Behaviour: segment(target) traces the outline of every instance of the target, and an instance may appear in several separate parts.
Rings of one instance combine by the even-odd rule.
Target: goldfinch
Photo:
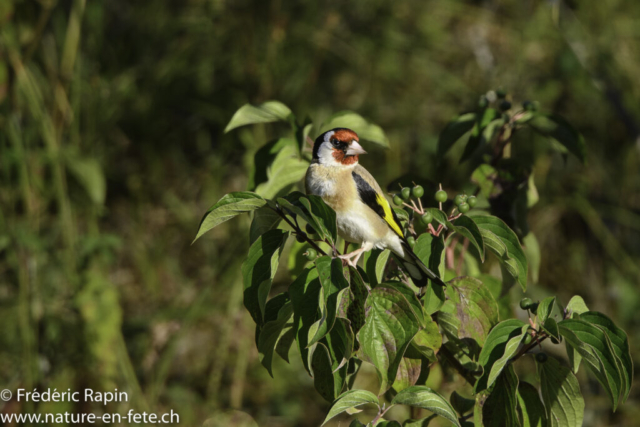
[[[346,242],[359,243],[362,247],[348,254],[339,255],[354,267],[363,253],[374,248],[391,250],[400,260],[416,285],[422,287],[426,286],[428,278],[444,287],[444,282],[423,263],[412,250],[404,237],[400,222],[373,176],[363,167],[359,165],[359,155],[367,153],[360,144],[357,134],[350,129],[336,128],[321,134],[314,142],[312,162],[307,171],[305,181],[307,194],[320,196],[336,213],[338,233]]]

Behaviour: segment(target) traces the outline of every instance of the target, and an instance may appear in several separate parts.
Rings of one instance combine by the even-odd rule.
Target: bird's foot
[[[342,259],[345,266],[348,265],[353,267],[356,268],[358,260],[364,251],[364,248],[361,248],[348,254],[338,255],[338,258]]]

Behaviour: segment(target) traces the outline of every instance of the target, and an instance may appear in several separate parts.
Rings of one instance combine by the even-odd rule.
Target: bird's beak
[[[354,141],[349,145],[349,147],[346,152],[346,155],[349,156],[355,155],[366,154],[366,152],[358,142]]]

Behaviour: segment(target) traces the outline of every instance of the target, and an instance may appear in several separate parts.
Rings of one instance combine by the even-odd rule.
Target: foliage
[[[229,193],[206,211],[195,239],[219,224],[245,212],[254,212],[250,250],[242,269],[245,281],[244,302],[256,324],[256,342],[264,365],[271,374],[274,348],[284,345],[278,353],[288,362],[288,347],[296,341],[304,366],[313,379],[318,394],[333,404],[324,422],[367,403],[378,407],[371,426],[401,425],[382,418],[393,406],[402,405],[425,409],[459,427],[472,417],[475,426],[513,426],[537,424],[566,427],[581,426],[585,405],[575,376],[582,359],[609,395],[614,410],[628,398],[634,370],[626,334],[602,313],[589,311],[578,295],[555,316],[556,297],[549,297],[537,302],[525,297],[520,305],[529,315],[528,323],[516,318],[500,318],[498,302],[488,283],[505,291],[515,283],[527,291],[528,261],[517,234],[500,217],[492,215],[496,198],[515,204],[535,191],[528,171],[511,171],[504,157],[513,134],[526,125],[557,142],[556,146],[584,160],[584,140],[563,118],[531,111],[530,104],[510,115],[511,104],[492,91],[481,99],[479,112],[463,114],[451,122],[441,133],[438,152],[441,156],[471,129],[463,160],[481,147],[492,153],[474,172],[477,186],[474,196],[458,195],[451,204],[439,189],[436,207],[424,207],[422,187],[403,188],[393,201],[404,208],[398,211],[405,232],[421,261],[449,280],[445,289],[431,280],[426,288],[417,288],[389,256],[389,251],[372,251],[357,268],[344,264],[340,258],[335,212],[318,197],[289,191],[291,182],[281,181],[278,175],[262,174],[266,182],[255,182],[256,192]],[[309,161],[309,149],[305,149],[311,124],[301,125],[287,106],[273,101],[254,107],[245,104],[234,116],[227,128],[276,120],[287,121],[297,139],[298,156],[288,157],[282,168]],[[289,236],[309,245],[309,262],[285,292],[270,296],[271,284]],[[454,392],[449,400],[424,384],[431,366],[439,361],[452,367],[473,387],[475,402]],[[495,255],[503,270],[501,278],[460,276],[450,278],[443,265],[455,263],[452,255],[459,251],[462,264],[467,251],[479,262],[485,262],[487,248]],[[332,116],[320,129],[351,126],[366,139],[383,141],[382,130],[351,111]],[[540,395],[533,384],[521,382],[514,368],[522,357],[533,355],[539,368]],[[370,363],[377,373],[379,388],[374,392],[352,388],[362,362]],[[548,339],[565,342],[572,370],[541,351],[543,342]],[[508,191],[513,182],[528,182],[523,190]],[[500,114],[488,104],[492,97],[500,101]],[[280,157],[277,152],[270,164],[262,165],[272,169]],[[260,188],[273,188],[268,199]],[[379,403],[386,395],[390,397],[389,405]],[[530,258],[539,259],[541,254],[528,252]],[[478,203],[486,209],[468,210]]]

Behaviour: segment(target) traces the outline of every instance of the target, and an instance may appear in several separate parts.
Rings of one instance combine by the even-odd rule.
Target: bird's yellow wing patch
[[[383,208],[384,215],[382,217],[388,224],[392,229],[395,232],[401,237],[403,237],[402,230],[395,217],[388,201],[380,194],[376,194],[376,200],[379,205]]]

